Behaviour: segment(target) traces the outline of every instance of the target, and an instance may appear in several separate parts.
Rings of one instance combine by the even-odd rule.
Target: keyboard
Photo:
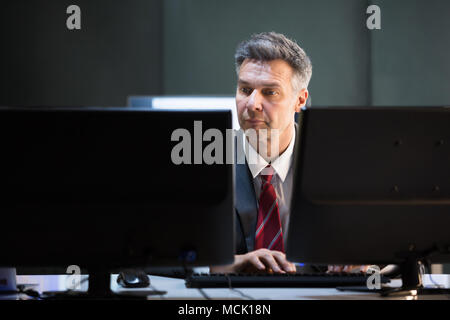
[[[295,273],[297,274],[193,274],[186,278],[186,287],[191,288],[282,288],[333,288],[343,286],[366,286],[369,275],[350,273],[328,273],[306,274]],[[380,282],[384,284],[391,280],[381,274]]]

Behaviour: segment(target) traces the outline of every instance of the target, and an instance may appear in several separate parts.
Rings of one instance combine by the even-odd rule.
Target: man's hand
[[[330,265],[329,264],[327,273],[367,273],[367,271],[370,266],[368,265]]]
[[[233,264],[224,266],[214,266],[210,267],[210,272],[213,273],[292,273],[296,272],[296,268],[294,264],[286,260],[285,254],[279,251],[264,249],[259,249],[242,255],[235,255],[235,260]]]

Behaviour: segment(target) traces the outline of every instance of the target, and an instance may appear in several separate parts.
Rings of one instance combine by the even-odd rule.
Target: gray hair
[[[299,91],[307,88],[312,75],[312,65],[310,59],[301,47],[294,41],[281,34],[273,32],[265,32],[263,33],[255,34],[248,40],[241,42],[236,49],[235,58],[236,71],[238,74],[242,64],[246,59],[260,61],[268,61],[280,59],[288,63],[293,68],[293,75],[292,84],[294,91]]]

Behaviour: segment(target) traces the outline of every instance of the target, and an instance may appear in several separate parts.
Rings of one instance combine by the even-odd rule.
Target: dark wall
[[[56,105],[69,106],[84,105],[107,106],[124,105],[128,94],[162,94],[162,88],[162,41],[161,20],[162,0],[133,0],[129,1],[111,0],[79,0],[75,1],[59,0],[41,0],[37,1],[16,0],[1,4],[2,39],[1,44],[2,58],[0,63],[1,81],[0,105]],[[77,4],[81,9],[82,30],[71,31],[66,28],[66,21],[69,16],[65,9],[72,4]]]
[[[238,42],[249,37],[252,33],[272,30],[284,33],[297,40],[310,56],[313,64],[313,76],[309,87],[314,105],[388,105],[450,105],[450,18],[450,0],[340,0],[282,0],[275,2],[267,0],[226,1],[216,0],[165,0],[164,5],[164,86],[166,94],[233,94],[235,89],[235,78],[233,59],[234,50]],[[371,4],[377,4],[381,10],[381,30],[367,30],[366,25],[366,9]]]
[[[425,106],[430,105],[450,105],[450,1],[446,0],[378,0],[373,2],[378,4],[382,9],[382,29],[371,33],[372,38],[373,105]]]
[[[312,1],[290,0],[273,1],[269,0],[227,0],[165,0],[164,5],[164,50],[165,54],[164,69],[164,86],[166,94],[234,94],[236,78],[233,58],[235,48],[240,41],[249,38],[251,34],[264,31],[274,31],[282,33],[297,40],[311,58],[313,65],[313,74],[310,86],[310,92],[314,105],[363,105],[369,103],[370,93],[370,42],[366,25],[366,14],[367,2],[359,0],[320,0]]]
[[[313,76],[309,87],[313,105],[450,105],[450,21],[447,16],[450,11],[450,2],[446,0],[314,0],[282,0],[275,2],[267,0],[130,0],[76,0],[10,0],[1,2],[0,19],[0,105],[87,105],[108,106],[125,105],[127,95],[234,94],[236,77],[234,69],[233,53],[238,43],[253,33],[272,30],[284,33],[297,40],[310,56],[313,64]],[[75,3],[82,9],[82,30],[69,32],[66,27],[66,7]],[[366,8],[373,2],[381,8],[381,30],[367,30],[366,25]]]

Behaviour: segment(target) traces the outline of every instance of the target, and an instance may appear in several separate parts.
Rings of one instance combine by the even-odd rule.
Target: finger
[[[255,254],[253,254],[249,257],[251,258],[248,260],[252,267],[256,268],[257,270],[261,271],[266,269],[266,265],[262,262],[259,256]]]
[[[350,273],[357,273],[364,272],[364,270],[367,270],[367,266],[357,265],[347,265],[343,267],[343,272]]]
[[[363,266],[357,265],[351,265],[349,266],[348,267],[348,271],[344,271],[346,272],[353,273],[357,273],[361,272],[361,267]]]
[[[329,265],[329,273],[336,273],[341,272],[341,266],[335,265]]]
[[[282,270],[273,256],[271,252],[267,252],[269,253],[265,253],[258,257],[266,266],[268,270],[269,269],[273,270],[273,272],[278,273],[284,273],[286,272]]]
[[[284,268],[285,271],[289,273],[296,273],[297,271],[296,265],[295,264],[288,261],[287,260],[288,266],[288,268]]]
[[[351,272],[354,266],[352,265],[345,265],[342,270],[342,272],[349,273]]]
[[[340,265],[336,265],[335,268],[335,272],[338,273],[342,273],[345,267],[345,266]]]
[[[296,271],[296,269],[295,265],[287,260],[285,254],[279,251],[272,251],[272,253],[278,264],[281,268],[283,270],[286,272],[287,272],[291,273]]]
[[[264,270],[265,268],[264,264],[260,262],[254,252],[252,252],[242,255],[236,255],[235,262],[235,267],[233,271],[234,272],[244,272],[249,273],[254,272],[260,270]]]
[[[363,273],[367,273],[368,270],[370,266],[368,265],[362,265],[360,268],[360,272]]]

